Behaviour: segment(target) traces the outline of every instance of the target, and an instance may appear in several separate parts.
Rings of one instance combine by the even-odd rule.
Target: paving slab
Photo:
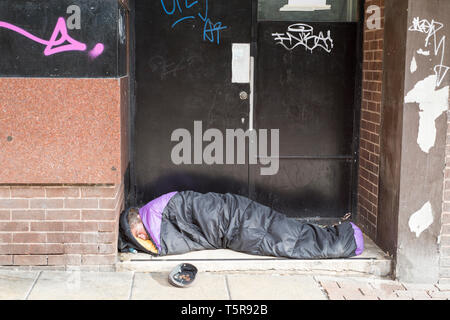
[[[35,280],[39,274],[39,272],[15,271],[2,270],[0,273],[0,300],[14,300],[25,299],[32,287]]]
[[[228,275],[226,276],[231,298],[233,300],[327,300],[326,295],[321,289],[319,284],[311,276],[279,275]]]
[[[28,298],[32,300],[101,300],[109,300],[128,299],[130,294],[133,273],[129,272],[84,272],[74,271],[70,272],[48,271],[43,271],[34,286]]]
[[[132,290],[131,299],[136,300],[221,300],[228,300],[229,298],[226,283],[225,276],[221,275],[211,274],[199,272],[196,277],[195,281],[190,287],[184,288],[173,287],[168,281],[168,273],[135,273]]]

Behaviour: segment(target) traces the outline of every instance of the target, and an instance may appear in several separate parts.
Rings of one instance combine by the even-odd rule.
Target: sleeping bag
[[[182,191],[164,195],[139,208],[139,214],[149,237],[158,249],[157,253],[148,251],[134,239],[129,228],[127,220],[127,210],[121,214],[120,227],[119,248],[122,252],[132,248],[158,256],[186,253],[192,251],[208,249],[229,249],[248,254],[300,259],[346,258],[361,254],[363,250],[363,238],[361,230],[351,222],[343,222],[334,226],[323,227],[309,223],[302,222],[286,216],[266,206],[239,195],[211,193],[204,194],[191,191]]]

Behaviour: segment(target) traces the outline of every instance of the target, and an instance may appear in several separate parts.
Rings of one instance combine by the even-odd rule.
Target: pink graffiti
[[[104,49],[104,45],[100,43],[99,43],[89,52],[89,56],[94,59],[103,53]]]
[[[0,28],[5,28],[11,30],[20,34],[38,43],[45,45],[44,55],[47,56],[63,52],[74,51],[85,51],[87,48],[86,44],[80,42],[74,39],[69,35],[64,18],[60,17],[58,20],[50,40],[45,40],[35,36],[23,29],[11,24],[6,22],[0,21]],[[99,42],[89,54],[93,58],[95,58],[102,54],[104,50],[104,45]],[[63,44],[67,42],[69,44]]]

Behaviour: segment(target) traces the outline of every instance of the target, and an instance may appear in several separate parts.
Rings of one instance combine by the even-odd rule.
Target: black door
[[[167,0],[141,1],[136,2],[136,110],[134,134],[134,166],[133,173],[137,203],[146,202],[164,193],[185,190],[243,194],[292,217],[340,217],[352,210],[356,156],[355,147],[355,79],[357,64],[357,23],[282,21],[256,21],[256,0]],[[226,129],[248,129],[252,119],[254,129],[279,129],[279,171],[274,175],[261,175],[261,166],[244,164],[207,164],[199,155],[209,143],[201,139],[202,133],[213,127],[225,134]],[[242,96],[243,92],[250,93],[250,83],[232,83],[233,44],[247,44],[253,42],[252,53],[255,57],[255,103],[250,113],[250,99]],[[191,134],[190,164],[175,164],[172,154],[177,141],[171,141],[172,134],[179,128]]]
[[[237,165],[207,164],[201,158],[202,149],[209,143],[201,141],[200,135],[208,129],[215,128],[225,133],[226,129],[248,129],[249,99],[240,99],[240,92],[249,92],[249,84],[232,83],[232,43],[251,43],[252,0],[155,0],[149,1],[139,0],[135,2],[136,62],[136,107],[134,141],[134,176],[137,202],[142,203],[162,194],[173,191],[194,190],[200,192],[229,192],[248,195],[248,164]],[[172,134],[178,129],[184,129],[192,134],[190,164],[175,164],[171,154],[178,141],[172,141]],[[193,128],[196,120],[197,127]]]
[[[352,210],[353,173],[355,156],[354,149],[355,81],[357,58],[356,51],[357,23],[315,23],[265,21],[258,24],[258,51],[256,73],[256,91],[255,124],[256,128],[280,128],[280,154],[279,171],[277,175],[265,176],[259,175],[256,167],[251,170],[252,197],[261,202],[293,217],[340,217]]]

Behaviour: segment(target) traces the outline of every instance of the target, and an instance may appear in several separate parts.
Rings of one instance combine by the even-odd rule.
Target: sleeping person
[[[123,252],[131,248],[158,256],[186,253],[192,251],[208,249],[229,249],[248,254],[300,259],[346,258],[363,254],[364,242],[361,230],[353,222],[344,221],[336,225],[324,227],[296,220],[245,197],[233,194],[208,193],[204,194],[192,191],[180,191],[163,195],[140,208],[130,208],[124,211],[120,218],[120,226],[119,249]]]

